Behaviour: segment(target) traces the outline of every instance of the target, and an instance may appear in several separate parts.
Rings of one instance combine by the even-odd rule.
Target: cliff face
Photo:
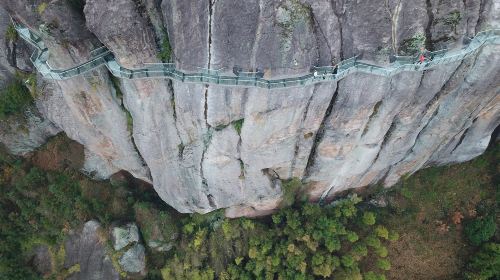
[[[0,122],[0,142],[4,144],[13,154],[22,155],[27,153],[38,147],[46,142],[48,138],[56,134],[61,131],[55,125],[39,113],[35,105],[28,107],[22,114],[22,118],[15,116],[11,116]],[[29,47],[21,40],[13,38],[8,38],[10,19],[9,14],[4,9],[0,7],[0,89],[2,89],[10,83],[16,76],[16,71],[23,72],[28,72],[33,71],[29,58],[31,54]]]
[[[224,207],[228,216],[255,215],[278,207],[283,194],[282,183],[291,178],[301,178],[312,200],[330,196],[339,191],[368,185],[381,181],[390,186],[403,176],[430,165],[466,161],[484,152],[500,119],[499,71],[500,54],[498,45],[489,45],[461,62],[448,64],[423,72],[404,72],[390,78],[365,74],[353,74],[337,83],[325,83],[299,88],[271,90],[188,84],[161,79],[111,81],[105,68],[65,81],[44,81],[44,93],[38,100],[42,114],[71,137],[86,146],[87,170],[96,170],[101,178],[121,169],[130,171],[134,176],[152,181],[161,198],[181,212],[207,212]],[[464,38],[473,36],[481,30],[500,26],[500,0],[449,1],[435,0],[401,1],[251,0],[247,1],[113,0],[87,0],[83,11],[67,5],[64,1],[49,4],[40,12],[41,0],[30,6],[31,1],[8,0],[1,3],[9,13],[35,30],[42,24],[54,23],[44,38],[51,52],[50,63],[56,67],[68,67],[88,59],[90,51],[101,43],[107,46],[122,65],[132,68],[159,61],[159,47],[168,34],[175,64],[182,70],[199,72],[199,68],[222,69],[222,73],[230,73],[234,67],[262,70],[266,78],[288,77],[309,72],[310,66],[331,64],[355,55],[382,65],[388,62],[388,54],[408,52],[419,38],[426,38],[427,49],[453,48],[460,47]],[[133,120],[132,134],[127,131],[127,113]],[[115,93],[123,92],[123,102]]]
[[[130,171],[134,176],[149,181],[148,171],[133,146],[127,127],[126,115],[121,108],[115,96],[113,87],[108,72],[103,68],[86,75],[69,80],[56,82],[39,79],[38,85],[39,97],[37,104],[42,114],[70,137],[84,145],[86,149],[86,171],[93,173],[98,178],[105,178],[120,170]],[[87,61],[90,56],[90,51],[100,45],[95,37],[85,26],[85,20],[82,14],[70,5],[69,1],[53,4],[49,4],[42,1],[14,1],[3,1],[4,8],[14,17],[22,21],[33,29],[42,32],[44,41],[51,51],[49,59],[49,63],[56,68],[63,68]]]

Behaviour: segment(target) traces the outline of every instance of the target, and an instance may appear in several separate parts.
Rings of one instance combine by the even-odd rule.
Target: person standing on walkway
[[[418,63],[423,64],[425,62],[426,58],[426,51],[424,47],[421,47],[418,59]]]

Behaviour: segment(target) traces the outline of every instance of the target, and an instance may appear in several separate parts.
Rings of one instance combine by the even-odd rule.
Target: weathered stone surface
[[[181,69],[195,71],[199,70],[198,67],[207,67],[209,60],[209,28],[210,14],[211,10],[209,6],[210,1],[198,1],[170,0],[163,0],[161,6],[164,20],[164,24],[167,29],[173,51],[175,64]]]
[[[203,120],[204,108],[204,86],[194,85],[187,85],[161,80],[146,80],[142,81],[123,81],[124,104],[130,112],[134,120],[134,129],[133,136],[139,150],[146,163],[150,166],[152,177],[158,193],[162,198],[181,212],[206,212],[216,209],[209,205],[206,192],[203,186],[200,172],[206,126]],[[87,17],[87,23],[96,34],[117,56],[121,63],[130,67],[137,66],[147,58],[152,62],[158,62],[156,49],[153,49],[153,34],[145,19],[135,9],[135,3],[131,1],[117,0],[110,5],[121,9],[107,10],[108,4],[101,1],[88,1],[85,10]],[[133,43],[138,38],[143,38],[149,47]],[[106,13],[107,17],[101,17],[98,13]],[[136,18],[135,22],[129,18]]]
[[[88,221],[84,226],[82,231],[71,234],[64,244],[65,246],[66,257],[64,265],[65,268],[69,268],[77,264],[80,264],[80,271],[70,275],[67,279],[76,280],[89,280],[120,279],[119,274],[114,268],[111,259],[106,253],[106,249],[105,240],[102,239],[100,231],[103,230],[97,222],[93,221]]]
[[[119,168],[128,170],[136,176],[149,177],[141,165],[141,157],[149,168],[154,186],[161,198],[181,212],[208,212],[218,208],[227,208],[226,215],[231,216],[267,214],[280,204],[282,181],[296,177],[305,182],[312,201],[346,189],[361,187],[382,181],[391,186],[403,175],[412,173],[427,166],[469,160],[484,151],[500,119],[498,46],[487,46],[461,63],[443,65],[424,72],[405,72],[391,78],[364,74],[351,75],[338,83],[321,84],[299,88],[272,90],[186,84],[159,79],[119,81],[124,103],[133,120],[132,140],[141,156],[136,153],[126,130],[125,116],[103,69],[73,80],[52,84],[52,92],[43,98],[42,114],[87,147],[85,170],[106,175]],[[50,62],[61,67],[83,60],[98,40],[107,46],[124,66],[134,68],[148,62],[158,63],[159,44],[167,31],[176,67],[186,71],[198,71],[202,68],[221,69],[221,73],[230,74],[235,66],[247,71],[261,70],[268,79],[307,73],[311,66],[331,64],[356,55],[361,59],[386,64],[390,54],[409,52],[410,41],[426,36],[426,49],[459,48],[465,39],[484,29],[500,26],[500,2],[490,0],[453,1],[449,0],[387,1],[272,0],[229,1],[131,0],[87,0],[84,11],[87,30],[79,25],[84,20],[80,18],[72,25],[61,12],[65,7],[59,6],[39,16],[27,16],[31,11],[24,1],[7,0],[9,11],[35,29],[42,22],[55,18],[63,23],[55,30],[68,29],[69,51],[61,48],[58,36],[46,39],[57,59]],[[78,28],[83,29],[81,36],[75,36]],[[233,125],[243,123],[240,132]]]
[[[21,114],[22,118],[15,116],[8,118],[0,122],[0,142],[6,146],[10,153],[18,155],[24,155],[43,145],[50,137],[60,132],[60,129],[59,129],[41,115],[34,106],[30,106]]]
[[[29,59],[30,55],[30,51],[26,43],[18,38],[6,38],[13,35],[8,35],[12,30],[7,31],[11,26],[11,21],[8,12],[0,6],[0,89],[6,83],[15,77],[16,70],[26,72],[30,72],[33,68]]]
[[[112,87],[107,71],[101,68],[74,79],[56,82],[39,81],[39,89],[40,97],[36,102],[43,116],[65,132],[71,138],[79,142],[95,155],[101,158],[101,162],[105,162],[109,171],[96,174],[97,178],[107,178],[112,173],[125,169],[135,176],[150,182],[149,170],[144,166],[131,141],[127,126],[126,115],[112,97]],[[85,28],[84,19],[80,13],[69,6],[68,2],[50,2],[42,12],[37,8],[41,2],[36,5],[29,4],[28,1],[8,1],[1,2],[1,5],[19,20],[36,30],[43,24],[50,26],[49,33],[41,33],[50,51],[49,64],[56,68],[71,67],[85,61],[89,58],[91,50],[98,46],[95,37]]]
[[[133,246],[123,254],[119,261],[119,263],[123,270],[130,273],[138,273],[145,274],[145,270],[146,266],[145,261],[145,249],[141,244],[137,244]]]
[[[131,109],[140,136],[150,130],[158,134],[163,130],[174,132],[160,138],[171,139],[158,150],[154,145],[137,144],[152,171],[155,187],[163,198],[179,210],[204,212],[217,208],[228,208],[228,216],[249,215],[276,207],[281,195],[280,180],[298,177],[307,182],[312,199],[342,190],[374,183],[383,178],[391,167],[405,158],[436,109],[435,97],[439,96],[458,65],[441,66],[424,74],[417,72],[403,73],[391,79],[363,74],[352,76],[336,85],[325,84],[307,88],[269,91],[265,90],[188,85],[174,82],[172,87],[156,88],[166,96],[159,103],[167,121],[173,114],[174,120],[154,128],[140,120],[157,110]],[[236,2],[220,0],[189,5],[175,1],[162,1],[163,16],[178,67],[185,70],[210,67],[228,73],[236,66],[246,70],[262,69],[267,77],[302,73],[314,65],[327,65],[340,59],[360,54],[365,59],[387,62],[387,54],[398,52],[408,39],[420,33],[429,36],[428,47],[461,43],[461,37],[472,34],[481,16],[480,2],[446,4],[442,3],[390,1],[386,4],[331,1],[256,1]],[[95,26],[94,33],[114,50],[119,59],[132,57],[139,51],[131,40],[139,34],[150,34],[153,30],[142,20],[139,29],[125,28],[129,34],[113,47],[107,35],[123,31],[124,22]],[[492,99],[488,113],[472,129],[483,130],[482,143],[474,149],[474,156],[484,149],[488,134],[496,125],[496,102]],[[442,22],[454,11],[458,11],[464,19],[451,29]],[[131,89],[125,103],[150,103],[146,99]],[[164,142],[157,136],[144,136],[137,143]],[[241,137],[233,128],[232,123],[243,119]],[[131,1],[121,0],[114,4],[132,7]],[[130,7],[124,18],[136,13]],[[166,150],[170,156],[157,160]],[[142,58],[152,57],[149,49]],[[331,102],[331,111],[324,115]],[[168,109],[175,104],[174,113]],[[96,0],[92,5],[99,6]]]
[[[303,73],[309,70],[311,66],[316,65],[317,59],[317,45],[314,30],[314,24],[311,14],[311,9],[298,1],[264,1],[260,0],[244,1],[219,0],[213,2],[209,19],[211,23],[210,65],[215,69],[223,68],[230,72],[235,65],[247,70],[253,70],[257,68],[265,72],[268,76],[291,75]]]
[[[466,147],[461,145],[460,139],[466,131],[483,112],[491,110],[490,102],[497,100],[500,87],[497,81],[500,76],[499,68],[500,54],[497,47],[485,47],[476,58],[470,58],[464,61],[455,73],[448,87],[443,88],[441,98],[432,117],[421,132],[413,147],[402,161],[392,167],[385,181],[389,185],[395,183],[400,176],[413,173],[423,167],[433,164],[443,164],[457,161],[448,154],[452,152],[460,146],[463,157],[470,153],[477,156],[478,144],[483,150],[488,146],[481,143]],[[493,125],[487,125],[485,132],[476,131],[478,136],[484,133],[491,135],[494,127],[498,125],[498,118],[494,117],[491,121]],[[500,109],[496,102],[496,110]],[[471,129],[481,129],[476,126]],[[473,157],[469,155],[469,159]]]
[[[123,226],[116,226],[112,228],[111,233],[113,244],[113,248],[117,251],[122,249],[126,247],[127,245],[139,242],[139,231],[137,225],[134,223],[130,223]]]
[[[8,43],[5,37],[6,32],[8,27],[10,23],[9,14],[4,9],[0,7],[0,88],[2,88],[5,83],[13,78],[15,72],[13,67],[10,65],[9,61],[11,53],[6,47]]]
[[[392,120],[389,129],[385,131],[385,134],[376,159],[360,180],[359,185],[366,185],[377,182],[386,175],[390,167],[404,159],[418,137],[419,133],[425,126],[434,113],[437,105],[441,90],[449,80],[450,77],[457,68],[459,64],[451,64],[427,72],[422,75],[417,88],[410,92],[403,104]]]
[[[34,150],[46,142],[48,138],[60,132],[60,129],[55,126],[46,118],[40,114],[35,106],[29,106],[19,115],[8,117],[0,122],[0,143],[4,144],[11,153],[18,155],[23,155]],[[32,66],[29,60],[30,52],[27,45],[20,38],[12,42],[12,38],[6,38],[7,33],[7,29],[11,23],[9,14],[4,9],[0,7],[0,91],[10,83],[15,81],[15,77],[16,71],[31,72]]]
[[[40,274],[45,276],[46,275],[50,275],[52,267],[51,255],[50,254],[49,247],[45,245],[39,245],[41,246],[37,246],[34,250],[33,265],[36,271]]]
[[[449,147],[454,147],[450,150],[446,150],[439,154],[442,156],[433,156],[435,163],[442,164],[463,162],[474,158],[482,154],[490,142],[496,140],[491,137],[500,120],[500,112],[498,109],[500,102],[500,95],[497,94],[479,113],[473,121],[471,126],[465,130],[462,131],[459,138],[455,137],[453,143],[457,144],[453,146],[449,144]]]

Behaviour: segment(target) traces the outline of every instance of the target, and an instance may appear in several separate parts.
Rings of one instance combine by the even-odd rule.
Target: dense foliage
[[[8,85],[2,90],[0,90],[0,120],[4,119],[8,116],[21,112],[27,105],[34,101],[28,89],[21,80],[16,80]]]
[[[56,259],[52,276],[65,277],[80,267],[64,268],[64,246],[58,246],[69,229],[78,227],[90,219],[98,219],[105,228],[113,221],[124,222],[135,221],[139,226],[143,243],[150,246],[151,241],[174,247],[170,252],[156,252],[149,247],[147,251],[148,280],[177,279],[348,279],[383,280],[387,275],[394,276],[391,261],[401,270],[401,263],[398,259],[405,247],[398,247],[419,237],[415,232],[427,232],[421,250],[432,248],[433,239],[446,240],[457,236],[464,240],[470,235],[476,237],[481,246],[473,247],[463,243],[458,244],[473,255],[468,264],[463,254],[455,256],[464,260],[459,266],[462,270],[456,279],[498,279],[499,253],[498,236],[493,236],[500,198],[491,191],[490,177],[485,176],[484,183],[468,173],[467,180],[455,181],[431,168],[407,180],[401,188],[390,190],[389,205],[379,208],[373,207],[354,196],[336,201],[333,205],[324,207],[314,204],[301,204],[301,180],[283,181],[284,199],[281,206],[286,207],[272,216],[259,219],[226,219],[221,211],[203,215],[181,215],[171,210],[151,191],[145,191],[120,180],[112,179],[111,184],[93,182],[70,170],[63,172],[46,172],[26,162],[0,153],[0,279],[39,279],[28,265],[30,249],[39,244],[47,245]],[[463,213],[470,207],[463,208],[462,203],[479,190],[480,194],[475,204],[474,215],[466,217],[462,233],[459,220],[456,224],[457,235],[448,226],[446,234],[436,232],[436,224],[425,221],[446,220],[459,210]],[[490,165],[483,156],[472,164],[479,170],[489,169]],[[398,235],[386,228],[396,228],[405,233],[398,242],[388,242],[398,239]],[[408,254],[420,258],[418,250],[407,250]],[[431,252],[438,255],[443,252]]]
[[[468,270],[466,274],[467,279],[479,280],[498,279],[500,278],[500,243],[485,243],[477,253],[471,258],[470,262],[467,267]]]
[[[356,205],[362,200],[353,196],[339,201],[334,206],[322,207],[315,204],[305,204],[297,208],[284,209],[273,215],[270,223],[245,219],[235,220],[213,219],[207,224],[206,222],[199,224],[191,220],[184,224],[182,246],[175,257],[170,260],[162,271],[163,279],[310,279],[334,277],[336,279],[363,279],[363,273],[367,279],[385,279],[382,273],[390,268],[390,263],[387,259],[388,252],[384,244],[388,240],[398,239],[397,233],[389,232],[384,226],[375,224],[375,215],[370,212],[361,212]],[[361,271],[359,263],[368,256],[377,262],[378,269],[374,272]]]
[[[98,184],[89,185],[89,181],[74,173],[46,172],[0,152],[0,223],[0,279],[29,279],[36,278],[30,267],[26,266],[26,257],[34,245],[41,244],[52,246],[60,243],[70,228],[76,228],[92,218],[105,223],[124,216],[125,214],[113,208],[113,200],[119,199],[119,195],[110,192],[97,194],[98,190],[102,190]],[[85,187],[92,189],[85,195]],[[98,195],[89,195],[93,192]]]
[[[2,207],[0,211],[0,275],[5,279],[29,279],[34,276],[32,272],[21,265],[24,261],[21,252],[25,251],[35,243],[42,242],[53,244],[58,241],[62,233],[61,229],[66,225],[75,224],[78,220],[74,219],[76,215],[74,205],[78,208],[82,206],[74,183],[70,181],[63,175],[47,176],[35,167],[26,172],[22,168],[20,162],[4,162],[2,164],[2,175],[0,203]]]
[[[494,215],[488,215],[488,216],[475,219],[471,221],[466,224],[464,232],[468,239],[473,245],[478,246],[482,243],[489,240],[494,236],[496,229],[496,223]]]

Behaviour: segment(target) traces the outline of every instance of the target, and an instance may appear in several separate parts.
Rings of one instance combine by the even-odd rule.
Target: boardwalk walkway
[[[451,50],[442,50],[430,53],[429,57],[433,59],[420,64],[416,57],[395,57],[395,61],[384,67],[375,65],[360,61],[355,57],[342,61],[337,66],[313,67],[310,73],[297,77],[267,80],[257,73],[243,73],[234,76],[220,75],[217,71],[209,70],[198,73],[187,73],[177,69],[173,63],[147,64],[144,68],[136,69],[127,69],[119,64],[112,53],[105,46],[92,51],[90,60],[84,63],[68,69],[52,69],[47,62],[48,56],[48,50],[40,37],[22,24],[14,22],[15,27],[20,37],[35,47],[35,51],[31,57],[31,61],[44,78],[58,80],[63,80],[71,78],[105,65],[113,75],[120,78],[128,79],[167,78],[188,83],[213,84],[232,86],[254,87],[270,89],[308,86],[315,83],[338,81],[353,73],[360,72],[384,76],[391,76],[404,71],[423,71],[444,64],[460,61],[478,51],[485,44],[500,44],[500,29],[492,29],[478,33],[467,45],[459,49]]]

